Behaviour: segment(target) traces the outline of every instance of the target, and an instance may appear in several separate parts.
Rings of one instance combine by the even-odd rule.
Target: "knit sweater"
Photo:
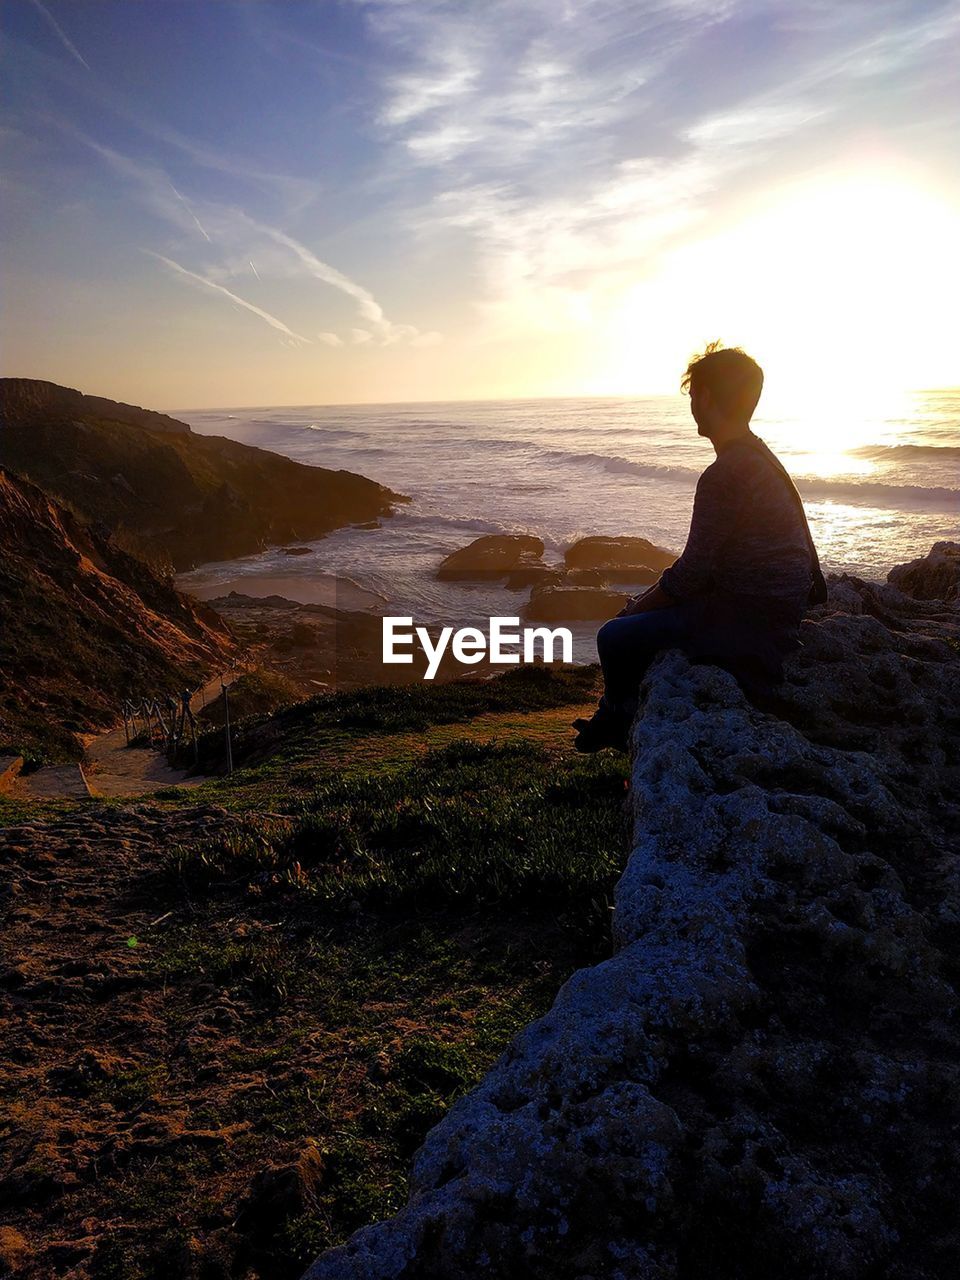
[[[663,592],[678,600],[718,596],[741,601],[753,613],[798,624],[806,606],[812,579],[812,563],[805,526],[791,482],[776,468],[776,458],[765,442],[748,429],[744,435],[720,444],[717,459],[702,472],[697,485],[689,535],[682,555],[658,580]]]

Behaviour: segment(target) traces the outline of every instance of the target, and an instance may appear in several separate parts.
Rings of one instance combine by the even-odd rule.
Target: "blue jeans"
[[[654,657],[665,648],[680,647],[692,637],[690,612],[684,604],[678,604],[608,621],[600,629],[597,636],[597,647],[604,678],[604,701],[610,709],[621,707],[636,697],[640,682]]]
[[[797,646],[796,623],[791,618],[777,623],[768,622],[741,601],[699,598],[605,622],[597,634],[597,647],[604,678],[604,705],[609,709],[632,709],[643,675],[658,652],[671,647],[681,648],[694,660],[714,662],[735,674],[747,693],[769,688],[783,679],[782,656]]]

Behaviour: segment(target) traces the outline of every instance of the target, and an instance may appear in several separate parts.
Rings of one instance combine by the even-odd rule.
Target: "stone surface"
[[[831,576],[828,602],[809,613],[780,691],[754,706],[727,672],[668,650],[649,668],[632,734],[632,851],[616,890],[611,958],[571,975],[548,1013],[522,1030],[476,1089],[456,1102],[414,1157],[408,1205],[395,1218],[363,1229],[308,1269],[309,1280],[399,1280],[521,1276],[534,1280],[667,1280],[671,1278],[830,1280],[930,1280],[953,1273],[960,1242],[954,1206],[960,1189],[960,1033],[957,1022],[960,939],[960,606],[912,600],[893,586]]]
[[[886,580],[907,595],[920,599],[930,599],[957,600],[960,595],[960,543],[944,541],[935,544],[927,555],[891,569]]]
[[[602,621],[614,617],[630,599],[627,593],[608,590],[603,587],[550,585],[540,588],[535,588],[528,603],[521,609],[522,617],[529,621],[570,621],[585,620]]]
[[[564,579],[563,571],[541,562],[533,562],[508,571],[505,577],[504,584],[508,589],[518,590],[526,587],[540,587],[562,583]]]
[[[522,569],[538,568],[544,551],[544,542],[534,535],[482,535],[466,546],[445,556],[437,571],[437,579],[453,581],[475,581],[495,580]]]
[[[634,573],[643,566],[652,574],[647,579],[630,577],[629,581],[654,581],[660,571],[673,563],[677,557],[675,553],[662,548],[642,537],[622,536],[590,536],[579,540],[568,547],[565,553],[565,562],[568,569],[591,569]]]

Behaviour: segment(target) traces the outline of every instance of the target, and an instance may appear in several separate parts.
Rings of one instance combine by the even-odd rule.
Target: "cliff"
[[[23,475],[88,522],[100,524],[140,554],[168,557],[178,571],[206,561],[233,558],[288,541],[318,538],[335,528],[387,514],[403,497],[360,475],[301,464],[282,456],[223,438],[196,435],[187,424],[163,415],[35,379],[0,378],[0,464]]]
[[[960,604],[905,596],[892,585],[831,576],[828,603],[810,612],[778,697],[752,706],[730,674],[668,650],[650,668],[632,735],[632,852],[616,891],[612,957],[572,975],[545,1016],[525,1027],[475,1090],[455,1103],[414,1156],[409,1203],[396,1217],[363,1229],[309,1268],[307,1280],[399,1280],[488,1277],[741,1280],[878,1277],[921,1280],[951,1273],[960,1243],[954,1207],[960,1187],[960,1031],[956,1023],[960,916]]]
[[[226,659],[235,646],[215,612],[182,595],[138,559],[123,552],[29,483],[0,468],[0,747],[78,757],[82,748],[77,736],[114,723],[122,697],[180,690]]]

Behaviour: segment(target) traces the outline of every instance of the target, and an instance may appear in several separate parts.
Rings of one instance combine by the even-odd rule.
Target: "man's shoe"
[[[608,747],[624,752],[628,750],[627,728],[619,719],[606,715],[597,715],[592,720],[575,722],[575,727],[579,727],[579,733],[573,744],[576,751],[583,753],[593,753]]]

